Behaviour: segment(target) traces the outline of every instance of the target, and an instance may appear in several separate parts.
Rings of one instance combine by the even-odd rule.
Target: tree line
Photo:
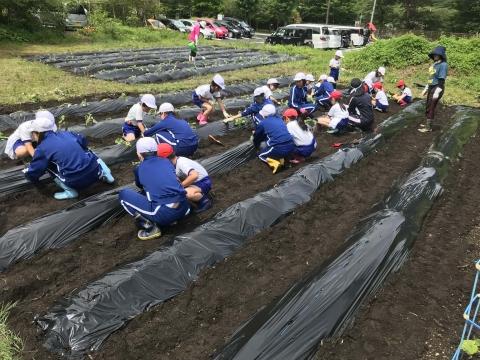
[[[0,25],[17,26],[33,30],[45,19],[57,19],[60,23],[64,13],[70,8],[82,5],[90,11],[102,10],[110,16],[130,25],[142,26],[147,18],[162,16],[177,18],[201,16],[214,17],[219,14],[241,18],[258,28],[270,30],[289,23],[298,22],[307,22],[322,23],[326,22],[327,4],[329,4],[329,23],[352,25],[357,21],[363,25],[369,21],[374,0],[89,0],[64,2],[66,0],[0,0]],[[469,32],[478,33],[480,26],[480,1],[464,0],[377,0],[374,21],[379,28],[444,32]]]

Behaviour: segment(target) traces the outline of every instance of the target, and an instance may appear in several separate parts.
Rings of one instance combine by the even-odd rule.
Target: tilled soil
[[[0,275],[0,280],[5,284],[0,292],[0,303],[18,300],[18,305],[12,313],[10,320],[10,324],[14,330],[19,332],[25,340],[25,358],[45,359],[56,358],[51,354],[46,352],[41,345],[43,338],[37,338],[37,330],[32,323],[33,317],[48,310],[55,301],[112,269],[124,263],[133,261],[143,257],[165,244],[169,244],[175,235],[191,230],[221,210],[240,200],[253,196],[257,193],[266,190],[298,169],[298,167],[289,168],[274,175],[264,164],[257,160],[252,160],[247,164],[224,175],[214,176],[214,207],[198,216],[189,217],[176,226],[166,230],[164,236],[160,239],[148,242],[136,242],[136,230],[130,218],[125,216],[115,222],[83,236],[76,242],[62,249],[47,252],[32,259],[14,265],[10,271]],[[347,143],[358,137],[359,133],[352,133],[338,138],[322,132],[316,136],[320,146],[310,161],[314,161],[336,150],[330,147],[332,143],[342,141]],[[25,202],[12,202],[11,207],[22,207],[24,212],[29,212],[32,205]],[[381,121],[400,109],[394,108],[391,114],[378,114],[377,121]]]
[[[346,331],[341,341],[334,341],[319,349],[317,359],[340,359],[344,360],[377,359],[450,359],[459,343],[464,321],[462,315],[469,299],[474,273],[474,262],[479,258],[480,250],[478,239],[474,241],[470,233],[480,224],[479,209],[480,200],[478,159],[480,158],[480,138],[477,134],[463,150],[463,156],[455,165],[450,176],[445,185],[445,192],[429,214],[417,239],[409,259],[399,272],[390,277],[385,287],[367,304],[361,309],[353,327]]]

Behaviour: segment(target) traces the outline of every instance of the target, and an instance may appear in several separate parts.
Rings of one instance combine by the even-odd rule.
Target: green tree
[[[51,25],[58,25],[61,17],[62,5],[59,0],[0,0],[0,25],[17,26],[27,30],[33,30],[37,28],[42,20],[46,21]]]

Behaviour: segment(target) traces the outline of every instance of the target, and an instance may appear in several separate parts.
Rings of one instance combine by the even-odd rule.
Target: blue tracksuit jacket
[[[251,116],[252,120],[256,126],[259,122],[263,120],[263,118],[259,113],[262,108],[266,105],[269,104],[273,104],[271,100],[269,99],[263,99],[265,100],[261,103],[254,102],[241,113],[242,117]]]
[[[256,128],[253,137],[254,146],[259,147],[262,142],[266,142],[266,146],[260,150],[259,157],[262,161],[266,161],[266,158],[270,157],[276,159],[283,158],[289,155],[294,151],[295,147],[294,141],[285,124],[281,118],[275,115],[265,118]]]

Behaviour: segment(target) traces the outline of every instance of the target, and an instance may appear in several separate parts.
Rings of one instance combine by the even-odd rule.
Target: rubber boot
[[[57,178],[54,179],[55,184],[64,190],[63,192],[58,192],[54,194],[54,198],[58,200],[63,200],[77,198],[79,193],[75,190],[69,187],[64,183]]]
[[[143,241],[150,240],[160,237],[162,234],[160,228],[155,224],[153,224],[153,227],[147,230],[140,230],[137,235],[138,239]]]
[[[272,173],[275,174],[282,165],[281,162],[275,159],[269,158],[266,159],[267,163],[272,170]],[[281,160],[283,160],[282,158]]]
[[[202,113],[204,112],[202,112],[198,114],[197,119],[199,123],[200,126],[206,125],[208,122],[207,117]]]
[[[109,184],[113,184],[115,180],[111,173],[111,171],[109,168],[102,159],[98,158],[97,161],[101,168],[101,172],[100,179],[105,182]]]

